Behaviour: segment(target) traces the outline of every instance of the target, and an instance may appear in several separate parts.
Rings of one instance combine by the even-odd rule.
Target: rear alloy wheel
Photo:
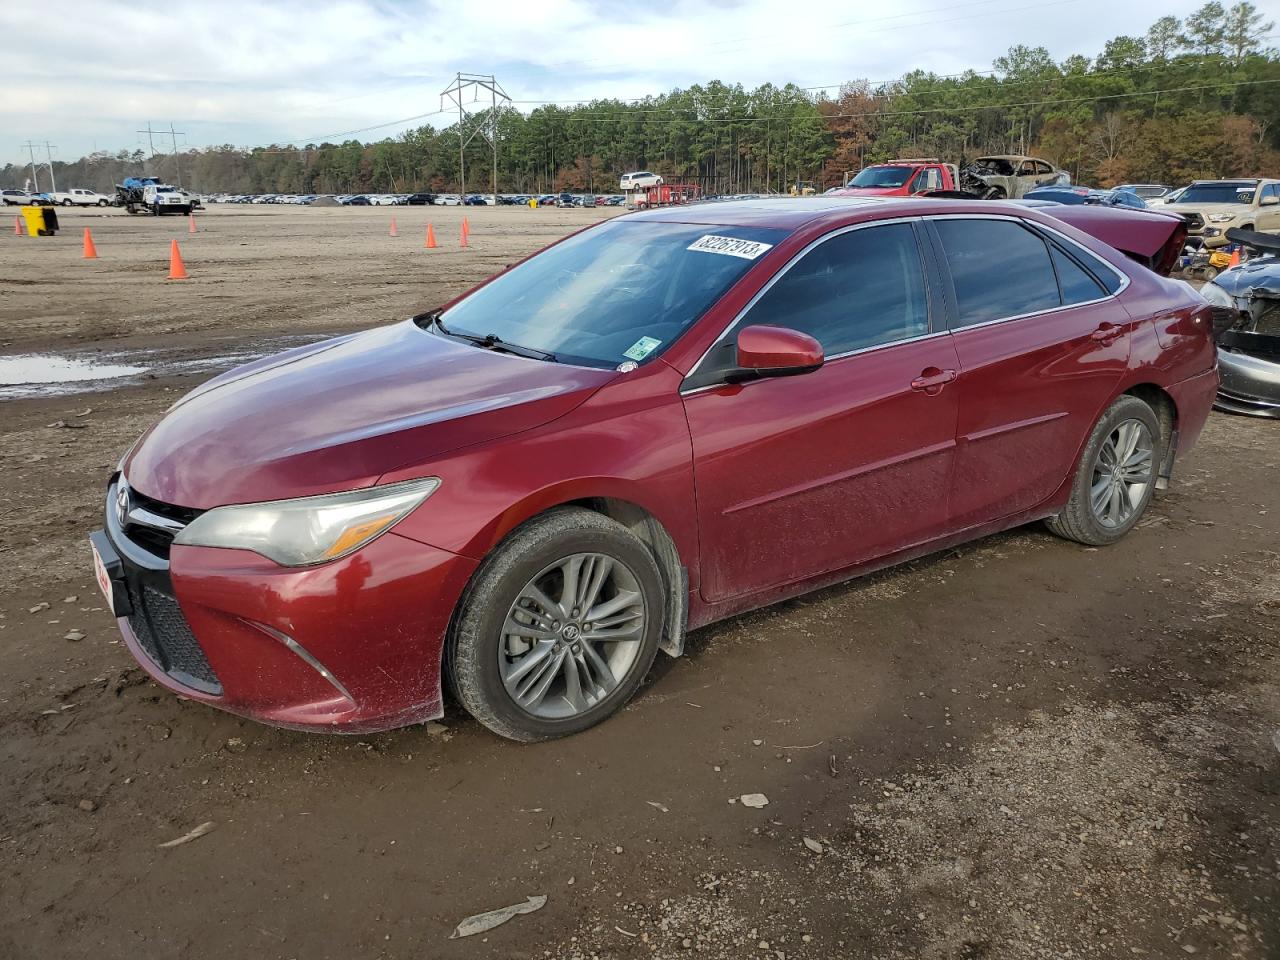
[[[1050,530],[1063,537],[1094,546],[1108,545],[1120,539],[1139,521],[1154,493],[1158,466],[1162,462],[1161,433],[1154,412],[1145,402],[1133,396],[1121,396],[1104,414],[1095,426],[1076,472],[1070,500],[1060,514],[1046,521]]]
[[[562,507],[534,519],[517,529],[480,567],[466,596],[447,650],[446,667],[455,694],[472,715],[495,733],[521,742],[548,739],[584,730],[617,711],[631,696],[649,670],[657,650],[665,606],[661,574],[649,549],[624,526],[594,511]]]

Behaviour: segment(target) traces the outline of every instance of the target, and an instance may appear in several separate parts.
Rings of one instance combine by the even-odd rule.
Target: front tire
[[[524,743],[555,738],[586,730],[614,713],[630,699],[651,667],[661,638],[665,599],[661,574],[650,550],[624,526],[594,511],[566,506],[548,512],[519,527],[479,568],[463,600],[446,648],[445,667],[453,694],[482,725],[504,737]]]
[[[1156,485],[1158,466],[1163,461],[1162,436],[1157,418],[1150,406],[1136,397],[1125,395],[1117,399],[1098,420],[1086,444],[1074,477],[1070,499],[1062,512],[1046,521],[1047,528],[1061,537],[1092,546],[1109,545],[1119,540],[1137,524],[1149,504]]]

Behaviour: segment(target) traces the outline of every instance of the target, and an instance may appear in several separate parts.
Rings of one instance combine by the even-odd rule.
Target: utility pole
[[[465,148],[478,133],[490,143],[493,154],[492,181],[492,204],[497,205],[498,129],[500,110],[511,108],[511,100],[493,75],[470,74],[458,72],[453,83],[441,94],[441,109],[445,108],[447,98],[457,107],[460,144],[460,173],[459,194],[460,202],[465,203]],[[468,111],[465,105],[465,94],[471,92],[473,102],[478,102],[483,91],[489,92],[491,96],[491,105],[487,115],[478,116]]]
[[[33,193],[40,193],[37,168],[34,155],[35,144],[29,140],[24,145],[28,148],[30,159],[30,167],[32,175]]]
[[[53,169],[51,151],[57,145],[52,145],[47,141],[44,142],[51,185],[51,193],[56,193],[56,182]]]
[[[177,135],[182,135],[185,137],[185,132],[181,132],[175,131],[172,122],[170,124],[170,131],[171,136],[176,175],[176,185],[181,189],[182,187],[180,161],[176,140]]]

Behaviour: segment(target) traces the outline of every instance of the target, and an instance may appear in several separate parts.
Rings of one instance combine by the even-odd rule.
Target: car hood
[[[1251,212],[1252,208],[1248,204],[1230,203],[1193,202],[1185,203],[1164,204],[1162,208],[1165,212],[1180,214],[1198,213],[1206,217],[1211,214],[1221,214],[1226,213],[1235,216],[1245,215]]]
[[[900,194],[904,187],[846,187],[831,191],[826,195],[833,196],[876,196]]]
[[[451,450],[524,431],[566,414],[616,375],[613,371],[590,369],[497,353],[430,333],[410,321],[296,349],[228,371],[184,397],[134,446],[123,467],[130,484],[146,497],[199,510],[227,504],[300,497],[372,485],[389,470],[428,460]]]

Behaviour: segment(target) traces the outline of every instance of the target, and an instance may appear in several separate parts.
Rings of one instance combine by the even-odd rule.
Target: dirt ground
[[[123,358],[150,371],[91,391],[3,400],[0,564],[0,958],[623,958],[696,956],[722,958],[1277,958],[1280,947],[1280,424],[1215,414],[1169,490],[1130,537],[1108,550],[1085,549],[1025,528],[694,633],[686,658],[660,661],[634,704],[601,727],[568,740],[526,747],[497,740],[453,708],[439,724],[360,738],[305,735],[258,726],[168,695],[134,666],[95,590],[85,535],[97,525],[104,482],[122,451],[178,396],[231,356],[395,320],[423,309],[601,212],[495,208],[300,209],[238,206],[210,209],[191,237],[183,220],[70,211],[58,238],[0,237],[0,358],[26,353]],[[448,939],[463,917],[542,894],[547,906],[480,937]],[[179,238],[191,281],[165,281],[169,239]],[[209,821],[213,832],[172,849],[158,846]],[[80,260],[82,227],[92,227],[100,259]],[[464,212],[473,226],[471,249],[456,243]],[[429,219],[442,248],[421,247]],[[738,800],[756,792],[769,798],[758,810]]]

